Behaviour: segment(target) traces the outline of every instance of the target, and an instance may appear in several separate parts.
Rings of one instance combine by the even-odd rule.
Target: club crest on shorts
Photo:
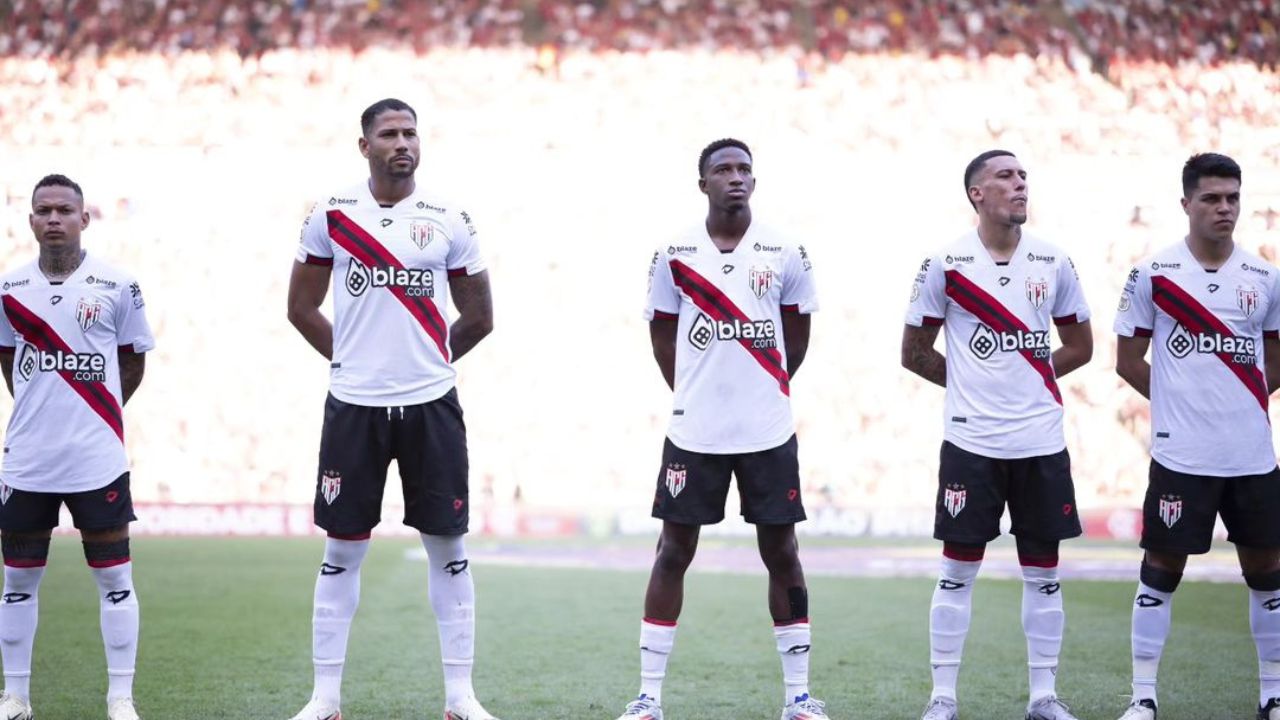
[[[1035,309],[1039,309],[1048,297],[1048,283],[1043,277],[1037,282],[1033,282],[1030,278],[1026,278],[1026,296]]]
[[[102,311],[102,306],[99,300],[81,298],[77,305],[75,316],[78,323],[83,331],[87,331],[99,321]]]
[[[756,267],[752,266],[749,272],[749,287],[758,299],[761,297],[772,287],[773,282],[774,273],[773,269],[767,266],[763,267]]]
[[[434,226],[429,223],[410,223],[410,238],[419,249],[424,249],[434,239],[435,231]]]
[[[944,487],[943,502],[944,507],[951,517],[955,518],[965,507],[967,498],[967,490],[963,484],[951,484]]]
[[[1159,517],[1166,525],[1170,530],[1178,521],[1182,516],[1183,506],[1183,501],[1180,495],[1161,495],[1159,502]]]
[[[338,471],[334,470],[325,470],[322,474],[320,485],[320,492],[326,503],[331,505],[340,493],[341,477]]]
[[[668,465],[666,469],[665,484],[672,498],[676,498],[686,485],[687,479],[687,467],[682,464],[674,463]]]
[[[1237,287],[1237,304],[1247,317],[1251,316],[1254,311],[1258,308],[1260,295],[1258,290],[1250,288]]]
[[[6,504],[12,493],[13,489],[5,483],[0,482],[0,504]]]

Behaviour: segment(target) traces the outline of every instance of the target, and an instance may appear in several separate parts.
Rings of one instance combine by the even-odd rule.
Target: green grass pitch
[[[142,609],[142,637],[135,696],[145,720],[288,719],[310,697],[310,598],[322,547],[321,539],[138,539],[133,542],[136,582]],[[613,720],[638,688],[637,632],[646,573],[472,565],[478,589],[477,694],[502,720]],[[812,686],[835,720],[917,719],[929,692],[926,618],[931,579],[872,579],[811,577],[813,631]],[[780,670],[764,602],[764,576],[699,573],[696,560],[687,585],[685,609],[665,685],[664,707],[669,720],[773,720],[781,707]],[[443,700],[434,622],[427,602],[425,565],[405,558],[412,541],[376,539],[363,572],[362,602],[352,632],[344,689],[344,717],[348,720],[439,719]],[[1162,666],[1161,720],[1251,719],[1256,707],[1256,657],[1248,629],[1246,591],[1242,586],[1185,583],[1175,598],[1173,631]],[[39,720],[82,720],[105,717],[105,672],[94,587],[75,538],[57,539],[42,588],[32,694]],[[1127,697],[1130,583],[1067,582],[1067,632],[1058,690],[1083,720],[1115,720]],[[1012,581],[979,580],[961,680],[961,710],[964,720],[1022,717],[1026,688],[1025,649],[1020,627],[1020,587]]]

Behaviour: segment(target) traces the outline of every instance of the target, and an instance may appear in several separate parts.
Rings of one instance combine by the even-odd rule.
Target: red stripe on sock
[[[1049,568],[1057,568],[1060,559],[1056,556],[1027,556],[1019,554],[1019,564],[1024,567]]]
[[[100,569],[114,567],[128,563],[132,560],[127,555],[126,557],[106,560],[99,560],[87,561],[89,566],[96,569]]]
[[[670,621],[655,619],[647,617],[643,617],[643,622],[654,625],[666,627],[675,627],[678,623],[675,621]]]
[[[774,628],[783,627],[800,624],[807,624],[810,622],[808,616],[803,618],[786,620],[782,621],[774,621]]]
[[[358,534],[354,535],[348,535],[329,533],[327,536],[334,539],[350,541],[358,541],[369,540],[371,537],[371,533]]]
[[[48,564],[46,559],[33,559],[19,558],[11,559],[5,558],[4,563],[7,567],[22,568],[27,568],[44,567]]]
[[[944,543],[942,554],[946,558],[958,561],[967,562],[974,562],[983,560],[985,555],[985,546],[969,546]]]

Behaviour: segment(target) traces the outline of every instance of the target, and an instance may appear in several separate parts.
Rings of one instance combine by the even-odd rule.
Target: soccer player
[[[753,220],[749,202],[755,187],[751,152],[741,140],[723,139],[710,144],[700,154],[698,186],[708,199],[707,218],[653,254],[647,310],[654,356],[667,384],[674,390],[674,409],[664,449],[652,514],[663,521],[640,627],[641,681],[639,694],[618,720],[662,720],[661,689],[683,601],[683,578],[696,550],[701,526],[722,521],[731,475],[736,476],[744,520],[757,526],[759,552],[769,575],[768,603],[783,669],[784,691],[783,720],[825,720],[823,703],[809,696],[808,679],[810,640],[808,597],[794,526],[805,518],[800,492],[796,439],[789,399],[791,381],[809,346],[810,314],[817,310],[810,259],[802,246]]]
[[[1249,615],[1259,660],[1260,694],[1258,719],[1280,720],[1280,523],[1280,479],[1268,416],[1269,395],[1280,383],[1280,269],[1235,244],[1233,235],[1240,208],[1242,171],[1236,162],[1222,154],[1207,153],[1191,156],[1182,169],[1182,206],[1188,218],[1188,236],[1142,261],[1131,270],[1122,293],[1115,324],[1118,374],[1151,403],[1151,461],[1144,507],[1141,546],[1145,551],[1132,614],[1132,700],[1122,720],[1154,720],[1157,716],[1157,668],[1170,629],[1172,600],[1189,555],[1208,552],[1219,513],[1236,548],[1242,573],[1250,592]]]
[[[0,471],[0,547],[4,560],[4,591],[0,605],[0,646],[5,682],[4,694],[0,696],[0,719],[21,720],[33,719],[29,688],[33,642],[37,627],[39,587],[48,558],[52,529],[57,526],[64,502],[82,538],[84,553],[99,590],[101,628],[108,665],[107,713],[109,720],[138,720],[131,695],[139,633],[139,606],[133,583],[128,528],[134,517],[121,411],[143,379],[146,352],[154,347],[139,284],[132,276],[81,249],[81,235],[90,223],[81,186],[61,174],[42,177],[34,188],[29,222],[39,248],[38,259],[0,276],[0,369],[14,399]]]
[[[388,462],[397,459],[404,495],[405,523],[419,531],[429,559],[429,598],[437,620],[444,675],[446,720],[493,720],[475,698],[471,680],[474,651],[474,586],[462,539],[468,528],[468,461],[465,429],[452,366],[493,329],[490,287],[471,216],[455,203],[414,182],[421,152],[415,110],[400,100],[386,98],[368,107],[361,116],[360,152],[368,160],[369,178],[321,199],[304,225],[288,293],[288,317],[300,334],[330,362],[331,381],[324,414],[315,499],[315,522],[329,533],[314,592],[313,635],[314,693],[295,720],[340,720],[340,686],[350,625],[358,604],[361,568],[373,528],[379,523]],[[334,324],[319,311],[332,279],[334,298]],[[450,325],[447,303],[450,294],[460,316]]]
[[[1023,578],[1022,623],[1027,642],[1030,692],[1026,720],[1074,720],[1056,694],[1055,682],[1064,624],[1063,600],[1057,570],[1060,541],[1081,535],[1063,429],[1063,407],[1057,379],[1087,363],[1092,353],[1090,314],[1072,263],[1061,249],[1023,231],[1028,205],[1027,173],[1012,152],[992,149],[975,157],[963,172],[967,198],[978,214],[978,226],[922,262],[912,289],[902,344],[902,366],[945,389],[945,434],[941,450],[934,537],[943,541],[941,575],[932,599],[929,624],[933,690],[922,720],[956,720],[956,686],[964,641],[970,625],[972,591],[988,542],[999,536],[1003,509],[1008,505]],[[945,326],[946,356],[933,348],[941,327]],[[1056,326],[1061,346],[1051,351],[1050,326]]]

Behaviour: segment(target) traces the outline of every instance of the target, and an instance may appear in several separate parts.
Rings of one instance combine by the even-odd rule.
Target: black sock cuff
[[[1280,591],[1280,570],[1259,574],[1245,574],[1244,577],[1246,584],[1251,590],[1262,592],[1271,592]]]
[[[3,535],[0,539],[0,553],[6,561],[14,561],[13,565],[19,567],[26,566],[27,561],[37,561],[42,565],[48,558],[51,539],[47,537],[34,538],[26,537],[15,537],[8,535]]]
[[[102,543],[96,542],[83,542],[84,555],[89,565],[96,568],[109,567],[130,561],[130,547],[128,537],[118,541]]]
[[[1176,573],[1149,565],[1145,560],[1141,563],[1140,578],[1141,582],[1149,587],[1162,592],[1173,593],[1177,588],[1182,578],[1182,573]]]

